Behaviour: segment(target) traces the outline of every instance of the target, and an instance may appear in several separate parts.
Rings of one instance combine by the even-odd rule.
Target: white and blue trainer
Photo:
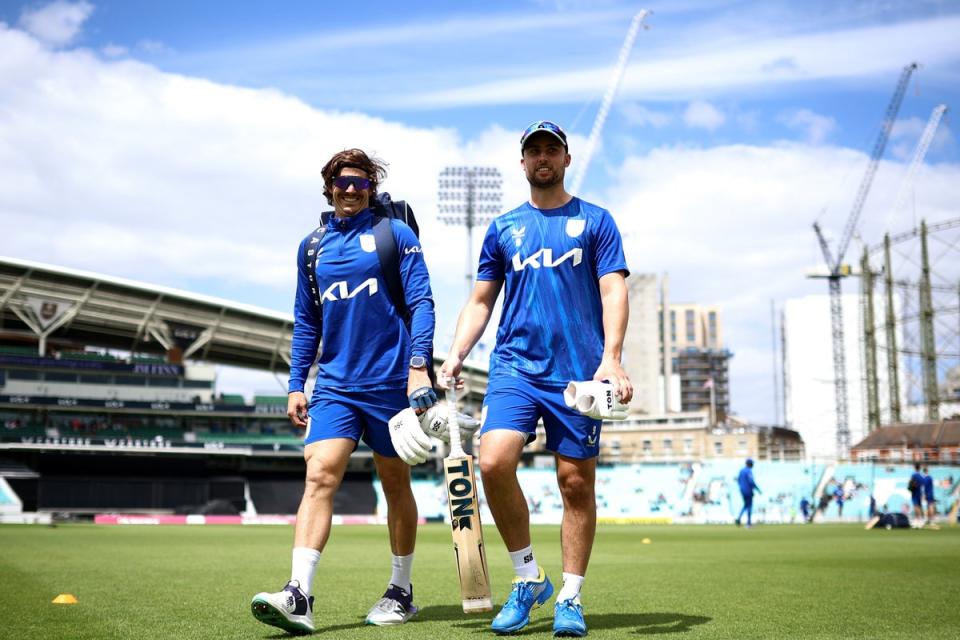
[[[254,617],[260,622],[280,628],[292,634],[309,634],[315,631],[313,620],[313,596],[307,597],[296,580],[287,583],[280,592],[272,593],[262,592],[255,595],[251,603],[251,610]]]

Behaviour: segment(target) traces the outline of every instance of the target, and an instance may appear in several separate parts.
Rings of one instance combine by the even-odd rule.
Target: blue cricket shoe
[[[554,589],[552,584],[541,567],[537,579],[514,578],[511,594],[491,624],[492,630],[499,634],[509,634],[520,630],[528,624],[530,611],[541,606],[552,596]]]
[[[579,597],[556,602],[554,617],[554,637],[582,637],[587,634],[587,630],[583,615],[583,610]]]

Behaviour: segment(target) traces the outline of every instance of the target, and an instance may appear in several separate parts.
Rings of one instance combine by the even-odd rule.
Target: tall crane
[[[633,18],[620,51],[614,73],[603,97],[589,137],[577,172],[573,180],[571,190],[572,194],[579,194],[580,188],[584,179],[611,106],[620,84],[636,38],[645,18],[652,12],[643,8]]]
[[[912,160],[900,185],[897,196],[885,222],[885,228],[889,228],[891,221],[900,211],[904,206],[916,174],[926,155],[935,134],[943,117],[948,109],[947,105],[939,103],[933,110],[926,126],[916,146]]]
[[[902,71],[892,98],[886,110],[880,132],[872,150],[866,172],[862,179],[850,213],[837,247],[837,253],[834,257],[818,223],[814,222],[813,227],[818,239],[828,271],[831,319],[835,395],[837,426],[837,456],[844,459],[849,453],[850,439],[842,303],[841,280],[851,274],[850,266],[843,264],[843,259],[854,232],[898,113],[912,73],[919,67],[915,62],[906,66]]]

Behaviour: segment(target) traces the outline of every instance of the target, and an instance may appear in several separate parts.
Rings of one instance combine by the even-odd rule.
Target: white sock
[[[392,572],[390,580],[390,584],[397,586],[409,593],[411,589],[411,577],[414,555],[413,553],[403,556],[392,555]]]
[[[302,591],[309,597],[311,594],[313,578],[321,555],[320,551],[312,548],[300,547],[294,547],[292,554],[292,565],[291,580],[296,580],[299,584]]]
[[[532,550],[532,546],[527,547],[516,551],[510,551],[509,554],[517,576],[523,578],[537,578],[539,575],[539,570]]]
[[[562,575],[563,579],[563,585],[556,598],[557,602],[562,602],[579,597],[580,592],[584,580],[584,576],[580,576],[573,574],[564,572]]]

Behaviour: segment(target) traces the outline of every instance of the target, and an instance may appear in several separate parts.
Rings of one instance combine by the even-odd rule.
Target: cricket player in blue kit
[[[936,502],[934,492],[934,481],[926,465],[923,469],[923,480],[924,495],[927,511],[926,516],[926,524],[933,526],[936,515]]]
[[[743,506],[740,513],[735,520],[735,525],[740,526],[742,517],[746,512],[747,519],[746,528],[752,527],[752,505],[754,492],[761,493],[760,489],[755,483],[752,470],[754,463],[752,459],[748,458],[744,466],[740,471],[737,477],[737,482],[743,501]]]
[[[280,593],[257,593],[251,605],[255,618],[293,633],[314,632],[312,578],[329,536],[333,512],[333,497],[342,481],[349,457],[361,439],[370,447],[388,505],[388,529],[394,567],[385,593],[369,612],[366,622],[379,625],[403,623],[415,614],[411,576],[418,511],[410,483],[410,467],[398,458],[388,432],[388,419],[408,406],[424,410],[437,401],[427,371],[431,355],[435,319],[429,277],[420,244],[412,229],[399,220],[389,220],[400,258],[400,277],[410,317],[409,330],[389,297],[372,230],[376,215],[371,208],[379,182],[386,176],[383,165],[357,148],[335,154],[322,171],[325,196],[335,209],[321,238],[313,244],[318,255],[314,268],[299,260],[290,369],[288,414],[294,425],[306,429],[304,453],[306,464],[305,489],[297,515],[291,579]],[[315,387],[309,405],[304,390],[306,378],[323,340]],[[315,284],[321,299],[316,302],[310,288]]]
[[[526,129],[521,138],[521,163],[530,186],[530,201],[493,220],[483,241],[475,289],[460,316],[451,353],[441,369],[440,386],[447,378],[459,376],[464,359],[483,333],[502,287],[506,291],[495,346],[490,358],[489,383],[484,403],[480,445],[480,466],[488,504],[517,574],[509,598],[494,620],[491,628],[500,634],[517,632],[529,623],[530,610],[543,604],[553,595],[554,587],[536,560],[531,544],[528,506],[515,474],[525,444],[533,438],[540,418],[546,427],[546,446],[556,457],[558,483],[564,506],[561,534],[564,581],[554,608],[554,634],[560,636],[586,635],[580,592],[591,553],[596,527],[595,474],[601,423],[564,405],[563,390],[569,381],[609,380],[622,403],[630,402],[633,387],[621,365],[621,350],[628,319],[627,270],[619,231],[608,211],[566,193],[563,180],[571,160],[564,131],[554,123],[540,120]]]

